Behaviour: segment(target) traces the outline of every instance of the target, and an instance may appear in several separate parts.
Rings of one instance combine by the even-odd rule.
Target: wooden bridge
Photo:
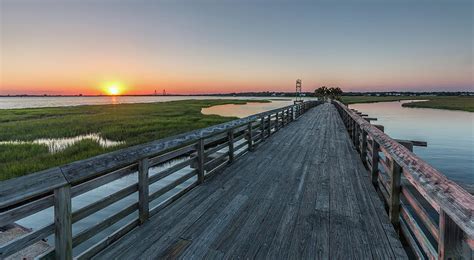
[[[54,215],[50,223],[16,239],[0,245],[0,257],[19,256],[23,249],[54,234],[54,247],[38,258],[77,259],[223,258],[278,259],[384,259],[423,258],[438,259],[459,258],[472,259],[474,244],[474,197],[421,160],[409,150],[411,143],[395,141],[361,115],[338,102],[324,103],[312,101],[279,109],[142,145],[125,149],[30,175],[2,182],[0,186],[0,227],[27,217],[33,218],[35,213],[53,207]],[[86,206],[74,208],[74,198],[129,175],[136,176],[136,181],[114,193],[102,196]],[[136,200],[83,230],[73,232],[74,224],[131,196]]]

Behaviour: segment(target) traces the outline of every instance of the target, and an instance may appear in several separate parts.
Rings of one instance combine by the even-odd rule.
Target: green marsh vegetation
[[[451,110],[459,110],[463,111],[474,112],[474,96],[342,96],[342,102],[346,104],[364,103],[385,102],[391,101],[410,100],[421,100],[402,104],[403,107],[424,108],[442,109]]]
[[[425,101],[420,101],[402,104],[403,107],[423,108],[446,109],[447,110],[459,110],[463,111],[474,112],[474,96],[459,96],[451,97],[445,96],[447,97],[438,97],[433,99],[429,98],[429,100]]]
[[[341,99],[344,104],[368,103],[382,102],[386,102],[404,100],[424,100],[428,99],[428,97],[418,96],[342,96]]]
[[[115,141],[122,141],[126,143],[113,147],[103,148],[97,142],[90,140],[83,140],[57,153],[50,153],[46,146],[38,144],[0,144],[0,181],[75,161],[123,148],[206,127],[235,119],[236,118],[201,114],[201,109],[209,106],[228,104],[246,104],[249,100],[184,100],[179,101],[156,103],[83,106],[69,107],[22,109],[0,110],[0,141],[31,141],[42,138],[63,138],[95,133],[104,138]],[[270,102],[265,100],[250,101],[253,102]]]

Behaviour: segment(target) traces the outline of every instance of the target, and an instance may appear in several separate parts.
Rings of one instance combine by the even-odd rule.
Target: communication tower
[[[295,99],[294,104],[303,102],[302,95],[302,83],[301,79],[297,79],[296,82],[296,88]]]

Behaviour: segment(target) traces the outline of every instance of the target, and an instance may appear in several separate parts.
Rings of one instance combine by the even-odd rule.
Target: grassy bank
[[[58,153],[50,154],[46,146],[35,144],[6,144],[0,145],[0,180],[7,179],[75,161],[122,148],[163,138],[169,136],[225,122],[235,118],[229,117],[222,117],[215,115],[201,115],[201,108],[217,105],[228,104],[246,104],[246,100],[186,100],[160,103],[108,105],[27,109],[0,110],[0,141],[11,141],[15,140],[30,141],[41,138],[57,138],[72,137],[92,133],[96,133],[107,139],[117,141],[125,141],[122,145],[106,148],[101,147],[98,143],[90,140],[83,140]]]
[[[470,96],[342,96],[342,102],[346,104],[364,103],[387,102],[391,101],[410,100],[421,100],[403,104],[401,105],[405,107],[422,108],[443,109],[452,110],[459,110],[463,111],[474,112],[474,97]]]
[[[428,99],[428,97],[418,96],[342,96],[342,102],[345,104],[366,103],[387,102],[391,101],[408,100],[423,100]]]
[[[421,101],[402,104],[403,107],[423,108],[443,109],[450,110],[459,110],[463,111],[474,112],[474,97],[438,97],[434,99],[430,99],[427,101]]]

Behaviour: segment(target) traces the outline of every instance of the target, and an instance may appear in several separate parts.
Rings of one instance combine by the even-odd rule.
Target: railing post
[[[248,149],[249,151],[253,151],[253,137],[252,126],[252,122],[250,122],[249,121],[247,129],[248,128],[247,132],[248,130]]]
[[[271,134],[272,128],[272,117],[270,114],[268,117],[268,136],[272,135]]]
[[[279,130],[280,129],[279,120],[279,111],[277,111],[276,116],[276,130]]]
[[[352,142],[354,139],[354,122],[350,116],[349,119],[349,134]]]
[[[234,140],[233,129],[230,129],[228,132],[228,145],[229,145],[228,149],[229,163],[232,163],[234,160]]]
[[[265,132],[264,134],[265,128],[264,117],[261,117],[260,120],[260,137],[261,141],[264,141],[265,137]]]
[[[268,125],[267,123],[268,129],[268,137],[272,136],[271,135],[271,115],[268,115]]]
[[[400,203],[401,179],[402,169],[398,163],[392,159],[390,159],[390,185],[389,189],[390,194],[389,209],[389,217],[391,222],[394,226],[397,231],[399,230]]]
[[[359,147],[360,141],[360,134],[361,130],[360,125],[359,126],[356,122],[355,124],[355,130],[354,139],[354,143],[356,150],[358,150],[361,148]]]
[[[147,157],[139,161],[138,182],[138,187],[139,201],[138,199],[139,207],[139,219],[140,225],[144,223],[148,220],[149,216],[149,161]]]
[[[450,217],[441,209],[439,215],[439,234],[438,255],[439,259],[473,259],[473,250],[469,248],[469,244],[465,246],[465,250],[463,249],[464,237],[464,233]]]
[[[355,141],[355,133],[356,135],[355,131],[356,133],[355,124],[355,119],[354,121],[351,117],[351,139],[354,145]]]
[[[378,172],[379,154],[379,144],[373,139],[372,138],[371,148],[372,152],[371,157],[371,166],[372,166],[370,175],[371,179],[371,181],[375,187],[379,183],[377,182],[378,176],[377,177]]]
[[[72,224],[71,201],[71,185],[67,185],[58,188],[54,190],[54,206],[55,228],[55,258],[63,260],[64,259],[72,259]]]
[[[202,138],[198,140],[197,147],[197,156],[198,164],[197,168],[198,172],[197,171],[198,179],[198,183],[200,184],[204,182],[204,163],[205,159],[204,148],[204,139]]]
[[[292,123],[294,119],[295,121],[295,114],[293,110],[294,107],[291,107],[290,110],[290,120]]]
[[[280,111],[282,112],[281,115],[281,126],[284,127],[285,125],[285,110]]]
[[[367,152],[367,132],[363,129],[361,129],[362,138],[360,146],[360,155],[364,165],[368,164],[367,163],[367,158],[366,160]]]

